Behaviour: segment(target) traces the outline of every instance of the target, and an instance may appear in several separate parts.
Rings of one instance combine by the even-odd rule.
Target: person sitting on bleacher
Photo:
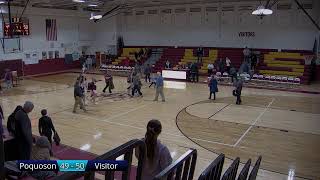
[[[170,152],[166,146],[161,143],[158,139],[158,137],[162,130],[162,126],[159,120],[153,120],[155,119],[148,121],[147,127],[147,131],[143,140],[146,144],[146,156],[143,163],[142,175],[141,179],[144,180],[151,180],[159,173],[172,163],[172,158],[170,154]],[[139,151],[136,151],[136,157],[139,157]]]
[[[38,138],[35,144],[32,149],[31,158],[33,160],[50,160],[50,156],[51,146],[49,141],[47,137],[46,136],[42,136]],[[28,174],[37,179],[40,180],[48,179],[49,178],[57,176],[55,175],[57,174],[52,171],[32,171],[28,172]]]

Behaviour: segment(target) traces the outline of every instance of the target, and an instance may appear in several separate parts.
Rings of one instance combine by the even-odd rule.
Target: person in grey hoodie
[[[158,120],[153,119],[148,122],[147,127],[147,131],[145,135],[145,138],[141,139],[146,143],[146,157],[145,155],[143,166],[141,180],[151,180],[159,173],[172,163],[172,158],[169,149],[163,144],[158,140],[158,136],[159,136],[162,130],[162,126],[159,120]],[[136,151],[135,155],[139,158],[139,151]]]
[[[233,92],[234,96],[236,96],[236,104],[239,105],[242,103],[241,96],[243,84],[243,79],[241,78],[236,82],[235,87],[236,87],[234,91]]]
[[[132,97],[134,96],[135,92],[136,90],[140,96],[142,96],[141,89],[141,87],[142,83],[141,83],[139,75],[135,72],[134,71],[132,78],[132,82],[133,86],[132,91]]]

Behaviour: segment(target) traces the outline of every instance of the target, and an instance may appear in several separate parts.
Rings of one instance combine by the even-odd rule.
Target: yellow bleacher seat
[[[264,74],[273,75],[280,75],[295,76],[303,76],[303,73],[301,72],[296,72],[282,71],[266,70],[261,70],[259,71],[260,73],[266,75]]]
[[[304,69],[304,65],[289,64],[285,64],[271,63],[267,63],[267,66],[272,67],[287,67],[300,69]]]

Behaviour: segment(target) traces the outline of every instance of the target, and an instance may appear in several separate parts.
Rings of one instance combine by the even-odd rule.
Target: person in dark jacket
[[[76,108],[77,110],[78,105],[80,105],[80,109],[84,110],[86,113],[86,111],[83,100],[84,95],[82,90],[80,84],[79,80],[77,80],[74,86],[74,94],[75,102],[73,110],[73,113],[76,113]]]
[[[9,132],[10,133],[14,135],[15,133],[15,123],[16,121],[15,116],[18,111],[23,109],[22,106],[18,105],[20,106],[17,106],[13,112],[11,112],[13,113],[9,115],[7,123],[7,128]]]
[[[15,126],[15,138],[17,142],[18,156],[20,161],[21,160],[29,160],[30,158],[33,142],[32,132],[31,121],[29,117],[28,118],[28,113],[29,113],[33,110],[34,106],[32,102],[28,101],[26,101],[22,109],[17,112],[15,116],[16,121]]]
[[[198,49],[197,47],[197,51],[198,63],[202,63],[202,59],[204,52],[203,48],[202,47],[201,45]]]
[[[145,82],[149,82],[147,81],[151,82],[150,76],[151,74],[152,69],[151,71],[151,67],[148,63],[147,66],[146,66],[144,71],[145,77]]]
[[[208,84],[210,91],[209,99],[211,99],[212,93],[214,96],[214,101],[216,98],[216,92],[218,92],[218,83],[215,76],[213,75],[212,74],[210,80]]]
[[[112,89],[114,89],[113,78],[114,77],[110,76],[112,75],[107,72],[104,76],[106,85],[103,90],[103,93],[105,93],[106,89],[109,88],[109,93],[112,93]]]
[[[198,82],[199,80],[199,71],[197,63],[193,63],[191,66],[190,71],[191,69],[191,75],[193,83],[194,82]]]
[[[230,69],[230,73],[229,71],[232,83],[234,82],[234,78],[237,82],[237,72],[235,68],[235,67],[232,66]]]
[[[236,102],[237,105],[240,105],[242,101],[241,99],[241,95],[243,84],[243,79],[239,79],[236,83],[236,88],[233,93],[235,97],[236,96],[237,97]]]
[[[48,116],[47,115],[47,111],[47,110],[45,109],[41,110],[41,112],[42,117],[39,119],[38,126],[39,134],[42,136],[46,136],[48,139],[51,145],[52,143],[52,132],[54,133],[56,132],[54,126],[50,117]]]

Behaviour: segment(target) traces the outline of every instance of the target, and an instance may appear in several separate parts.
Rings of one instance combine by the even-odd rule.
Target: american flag
[[[47,41],[57,41],[57,30],[56,19],[46,19],[46,37]]]

